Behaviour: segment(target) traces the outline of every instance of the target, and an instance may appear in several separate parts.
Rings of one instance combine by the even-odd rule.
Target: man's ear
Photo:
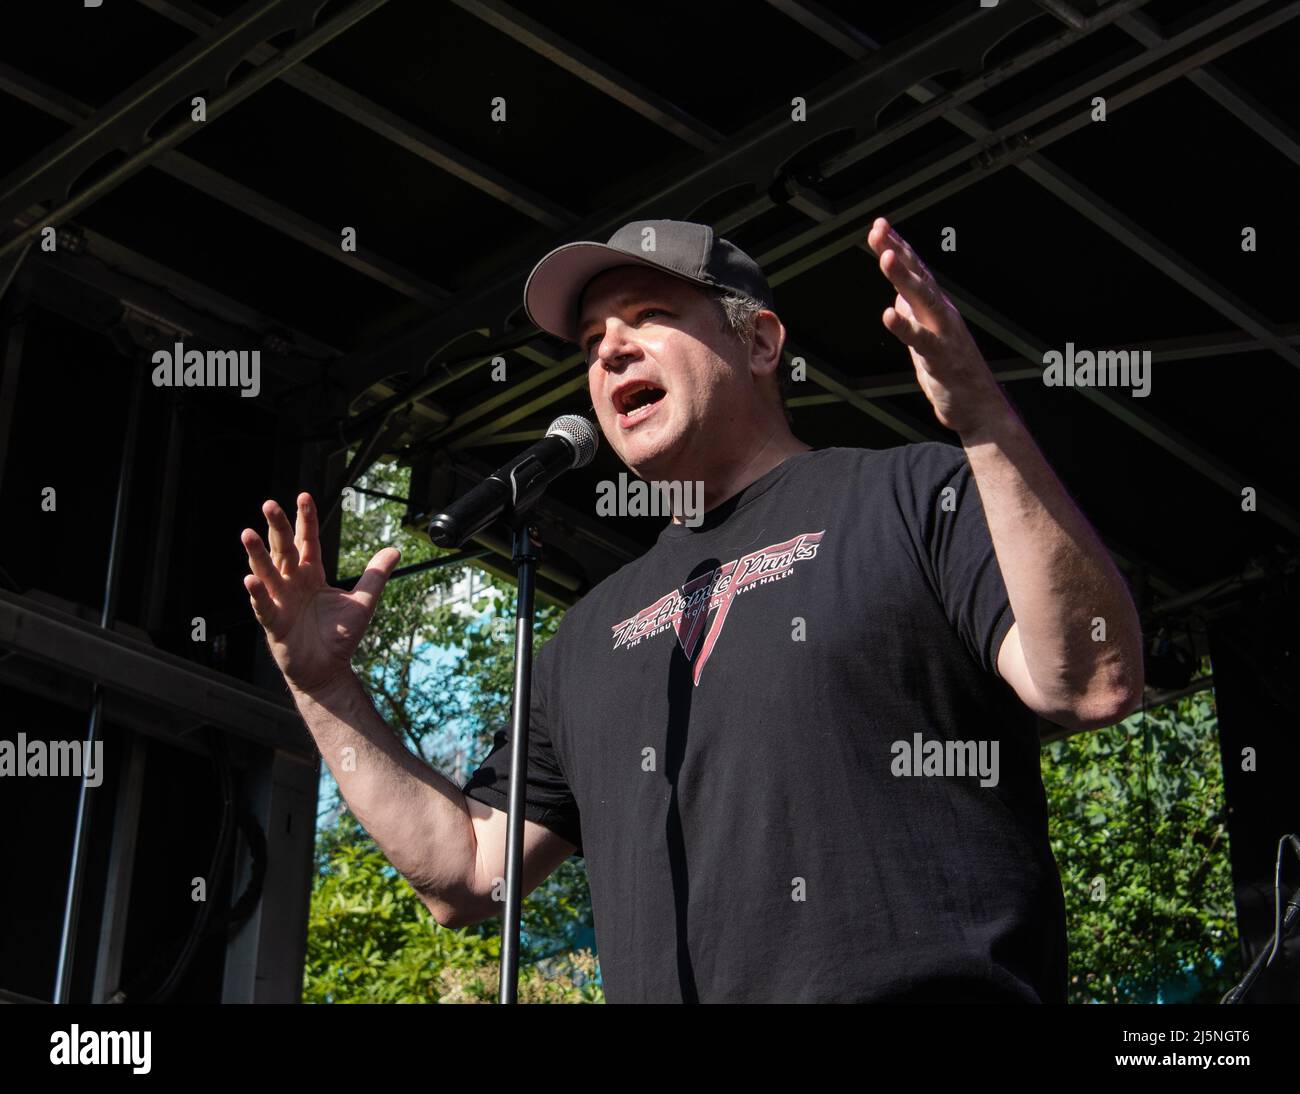
[[[757,375],[768,375],[775,374],[781,363],[781,356],[786,337],[786,331],[776,314],[772,311],[764,309],[754,313],[754,335],[750,353],[750,368]]]

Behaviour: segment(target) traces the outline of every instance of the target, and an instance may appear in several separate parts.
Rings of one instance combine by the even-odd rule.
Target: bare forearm
[[[461,789],[406,748],[382,719],[355,674],[349,672],[328,687],[309,695],[291,687],[291,694],[351,810],[395,868],[403,874],[434,912],[463,905],[469,896],[468,885],[475,875],[476,839]]]
[[[866,240],[898,295],[881,321],[908,349],[920,384],[940,423],[959,434],[971,465],[1016,623],[1017,642],[1003,648],[1015,651],[1006,666],[1015,670],[1017,694],[1036,711],[1073,719],[1077,723],[1104,721],[1116,711],[1136,705],[1142,682],[1140,625],[1123,580],[1085,518],[1075,507],[1005,397],[957,309],[921,259],[885,217],[876,218]]]
[[[1136,694],[1141,688],[1141,644],[1139,620],[1125,583],[1090,524],[1076,507],[1010,406],[1005,414],[990,417],[985,425],[962,434],[1018,629],[1027,670],[1042,695],[1065,708],[1087,698]]]

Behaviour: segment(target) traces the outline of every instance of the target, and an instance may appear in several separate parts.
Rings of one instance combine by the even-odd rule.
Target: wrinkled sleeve
[[[576,802],[563,772],[553,743],[548,713],[551,704],[554,638],[540,648],[534,659],[528,740],[528,767],[525,791],[525,818],[542,825],[575,845],[577,854],[582,855],[580,819]],[[500,730],[494,736],[493,747],[461,789],[467,796],[504,812],[508,811],[511,750],[508,730]]]

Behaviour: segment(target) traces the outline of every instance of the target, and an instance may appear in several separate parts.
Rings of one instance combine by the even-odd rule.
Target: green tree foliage
[[[500,948],[500,919],[457,930],[440,927],[346,807],[331,779],[318,832],[304,984],[304,1002],[495,1002]],[[405,744],[456,782],[490,750],[495,732],[508,729],[513,659],[514,586],[491,582],[500,592],[494,612],[507,626],[482,625],[431,599],[437,589],[447,593],[464,572],[459,568],[437,568],[391,582],[353,662],[383,717]],[[524,1002],[602,1002],[597,963],[590,951],[574,950],[577,940],[590,932],[592,920],[585,868],[579,859],[569,859],[529,897],[524,906],[519,997]],[[338,573],[344,578],[358,575],[379,546],[397,545],[402,552],[401,567],[450,553],[400,526],[403,504],[355,492],[346,499]],[[409,470],[379,464],[359,484],[364,490],[405,497]],[[554,635],[563,612],[550,606],[540,610],[536,646]],[[465,651],[458,664],[429,667],[436,645]],[[487,598],[474,607],[483,612],[490,606]]]
[[[436,568],[411,577],[391,580],[353,661],[354,667],[364,680],[380,714],[409,746],[438,768],[453,760],[457,743],[455,735],[443,732],[444,725],[456,723],[465,713],[453,668],[422,672],[422,658],[430,644],[454,644],[463,638],[466,622],[447,606],[434,607],[430,600],[436,592],[448,593],[462,572],[459,568]],[[395,544],[402,552],[400,567],[450,554],[433,546],[425,537],[413,535],[400,527],[402,505],[353,492],[350,511],[345,509],[338,571],[342,578],[358,576],[378,548]],[[400,497],[410,472],[382,465],[361,481],[368,488]]]
[[[1070,998],[1072,1002],[1215,1002],[1239,976],[1234,902],[1229,868],[1224,794],[1213,692],[1208,690],[1132,716],[1116,726],[1051,742],[1043,748],[1043,776],[1048,799],[1051,845],[1060,869],[1066,901],[1070,956]]]
[[[326,867],[318,874],[310,909],[304,1002],[426,1003],[431,1002],[496,1002],[500,935],[471,928],[452,930],[440,927],[407,884],[349,814],[345,813],[322,837],[321,851]],[[588,949],[547,961],[521,965],[518,996],[521,1002],[603,1002],[593,955]]]

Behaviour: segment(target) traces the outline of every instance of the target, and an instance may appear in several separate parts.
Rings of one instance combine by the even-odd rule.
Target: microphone
[[[495,520],[521,513],[540,497],[550,482],[566,471],[591,463],[598,447],[598,433],[587,419],[578,415],[563,415],[552,422],[545,437],[488,477],[432,519],[428,529],[431,540],[438,546],[456,548]]]

